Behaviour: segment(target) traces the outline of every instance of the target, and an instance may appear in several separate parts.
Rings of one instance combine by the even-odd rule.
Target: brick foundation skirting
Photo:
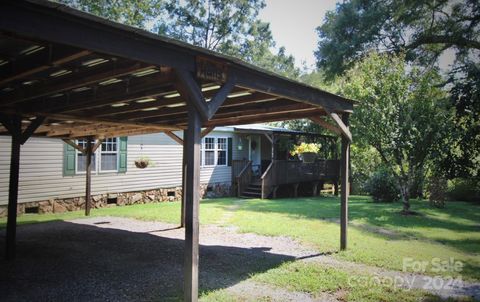
[[[143,191],[115,193],[92,195],[92,208],[98,208],[149,203],[179,201],[182,199],[182,187],[175,187],[173,188],[161,188]],[[17,211],[18,215],[26,213],[37,213],[41,214],[48,213],[63,213],[68,211],[72,211],[84,209],[85,205],[85,196],[79,196],[79,197],[59,199],[53,199],[41,201],[37,201],[18,204]],[[230,183],[217,183],[215,184],[202,184],[200,188],[200,196],[203,198],[208,198],[232,196],[231,187]],[[0,207],[0,217],[7,216],[7,204]]]

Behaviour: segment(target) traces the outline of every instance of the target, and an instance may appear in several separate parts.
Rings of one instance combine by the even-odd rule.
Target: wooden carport
[[[185,301],[196,301],[198,293],[199,203],[199,164],[201,136],[217,126],[245,124],[303,118],[307,118],[342,136],[341,182],[341,250],[347,247],[347,222],[349,147],[351,140],[348,124],[348,118],[353,109],[353,102],[343,98],[279,76],[232,58],[140,30],[110,22],[49,1],[16,1],[0,2],[0,122],[0,134],[12,136],[8,210],[6,257],[13,259],[15,254],[16,213],[19,177],[20,147],[32,136],[54,137],[74,144],[74,138],[102,138],[164,132],[184,145],[183,170],[185,233],[185,264],[184,289]],[[84,151],[88,154],[96,147],[89,143]],[[176,136],[173,131],[183,130],[183,140]],[[89,178],[87,174],[87,196],[89,196]],[[336,124],[325,121],[328,115]]]

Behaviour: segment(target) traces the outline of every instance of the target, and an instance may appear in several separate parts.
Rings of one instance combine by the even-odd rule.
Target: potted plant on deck
[[[298,155],[302,159],[304,163],[312,163],[315,161],[317,154],[319,151],[321,146],[320,144],[312,143],[306,143],[302,142],[300,145],[296,145],[294,146],[292,151],[290,152],[292,156]]]

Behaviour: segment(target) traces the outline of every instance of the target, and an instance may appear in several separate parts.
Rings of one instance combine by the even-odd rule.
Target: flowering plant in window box
[[[321,147],[321,145],[316,143],[305,143],[303,142],[299,145],[295,145],[291,151],[290,150],[290,154],[293,156],[298,155],[302,159],[304,163],[312,163],[315,161],[317,154],[319,151]]]

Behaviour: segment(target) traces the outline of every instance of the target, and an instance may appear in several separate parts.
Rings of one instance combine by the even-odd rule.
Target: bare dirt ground
[[[0,259],[0,301],[155,301],[176,300],[181,297],[183,273],[183,246],[184,230],[174,225],[158,222],[147,222],[123,218],[99,217],[20,226],[18,232],[17,259],[12,264]],[[272,237],[238,233],[234,228],[214,226],[202,226],[200,232],[200,285],[202,289],[223,289],[248,301],[254,301],[266,297],[274,301],[337,301],[335,294],[326,294],[315,298],[305,293],[288,291],[248,280],[250,275],[271,269],[286,261],[314,261],[329,266],[361,272],[367,271],[382,276],[400,276],[408,278],[415,277],[414,288],[421,288],[426,284],[421,280],[423,276],[383,270],[374,267],[337,260],[330,255],[324,255],[287,237]],[[463,287],[431,292],[446,297],[463,295],[474,296],[480,300],[480,284],[464,283]],[[0,234],[0,249],[4,250],[5,231]]]

